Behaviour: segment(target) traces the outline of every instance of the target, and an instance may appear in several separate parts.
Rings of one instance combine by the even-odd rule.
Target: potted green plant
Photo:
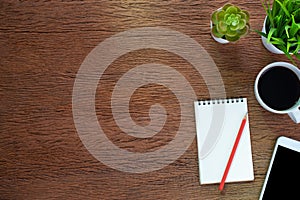
[[[249,32],[250,27],[249,20],[249,13],[245,10],[240,9],[239,7],[231,4],[225,4],[223,7],[213,12],[211,16],[211,34],[214,39],[218,42],[223,43],[235,42],[237,41],[242,37],[246,36]]]
[[[264,46],[271,52],[279,54],[285,54],[294,65],[296,65],[295,60],[300,59],[300,54],[299,56],[300,48],[300,0],[274,0],[272,6],[270,0],[264,0],[262,4],[266,13],[266,15],[263,26],[262,31],[255,31],[261,35]],[[293,54],[295,57],[295,59],[293,58]]]

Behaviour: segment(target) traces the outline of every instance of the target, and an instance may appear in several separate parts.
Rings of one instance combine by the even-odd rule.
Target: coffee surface
[[[295,103],[299,100],[300,94],[300,82],[298,76],[291,70],[287,68],[283,67],[274,67],[263,73],[259,80],[258,85],[258,91],[261,98],[266,105],[273,109],[281,111],[288,109],[295,105]]]

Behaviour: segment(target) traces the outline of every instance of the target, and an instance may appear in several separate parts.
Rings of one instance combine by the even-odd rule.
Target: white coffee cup
[[[261,70],[257,76],[255,81],[254,88],[254,92],[257,100],[262,107],[271,112],[279,114],[288,114],[295,123],[300,123],[300,96],[294,95],[296,99],[295,103],[288,108],[282,109],[271,108],[270,104],[263,100],[266,97],[262,97],[265,95],[259,93],[259,87],[262,87],[260,81],[262,76],[265,76],[266,73],[269,72],[275,68],[282,67],[287,68],[293,72],[298,78],[300,84],[300,70],[295,66],[289,63],[283,62],[275,62],[268,65]],[[275,88],[271,91],[275,93],[277,88]],[[299,84],[297,84],[296,88],[300,89],[298,86]],[[297,93],[298,95],[298,89],[297,92],[295,90],[295,94]],[[266,77],[264,81],[268,80],[267,79]],[[268,98],[271,99],[273,98]]]

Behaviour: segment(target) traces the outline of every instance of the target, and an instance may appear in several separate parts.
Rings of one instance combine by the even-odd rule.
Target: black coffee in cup
[[[300,82],[298,77],[291,69],[284,67],[278,66],[269,69],[262,74],[258,81],[258,92],[262,100],[266,105],[275,110],[281,111],[286,110],[294,106],[299,99],[300,95]]]

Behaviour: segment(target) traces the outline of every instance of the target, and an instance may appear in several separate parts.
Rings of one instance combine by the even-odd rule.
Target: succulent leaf
[[[216,37],[218,38],[222,38],[224,35],[218,32],[216,27],[218,26],[213,26],[212,30],[212,34]]]
[[[240,37],[246,36],[249,32],[250,28],[247,24],[243,29],[239,30]]]
[[[220,21],[217,25],[217,31],[221,34],[225,35],[227,31],[227,25],[224,21]]]
[[[231,37],[227,35],[225,37],[228,41],[233,42],[234,42],[240,39],[240,37],[238,36]]]
[[[239,14],[241,17],[241,19],[246,19],[244,20],[249,21],[249,14],[246,14],[246,11],[242,12],[239,13]]]
[[[213,24],[217,24],[218,21],[217,18],[218,11],[214,11],[216,12],[213,12],[211,19],[211,20]]]
[[[239,28],[238,24],[237,26],[230,26],[230,30],[232,31],[236,31],[237,32]]]
[[[220,21],[224,19],[226,14],[225,11],[222,10],[220,11],[216,14],[217,20],[218,21],[214,24],[217,24],[219,20]]]
[[[230,27],[227,31],[226,35],[230,37],[234,37],[238,35],[238,31],[237,33],[236,31],[231,29]]]
[[[225,12],[228,13],[232,14],[237,13],[238,10],[237,10],[236,6],[231,6],[227,8]]]
[[[226,4],[222,7],[222,10],[225,10],[223,11],[227,10],[228,7],[233,6],[232,4],[228,3]]]
[[[246,20],[242,19],[239,21],[238,27],[239,29],[243,29],[247,24]]]

